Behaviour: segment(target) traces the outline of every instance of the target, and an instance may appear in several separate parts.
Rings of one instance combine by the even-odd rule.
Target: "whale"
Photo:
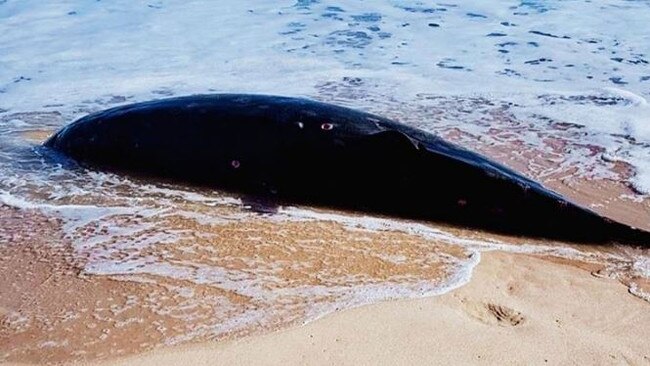
[[[304,204],[403,217],[510,235],[576,242],[603,243],[614,242],[650,246],[650,233],[612,220],[576,203],[518,172],[484,156],[447,141],[436,135],[371,113],[303,98],[267,95],[229,94],[184,96],[129,104],[87,115],[65,126],[43,143],[46,147],[86,168],[178,181],[272,200],[282,204]]]

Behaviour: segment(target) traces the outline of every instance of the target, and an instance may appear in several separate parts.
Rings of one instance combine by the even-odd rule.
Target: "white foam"
[[[641,192],[650,191],[650,123],[647,102],[650,80],[646,42],[641,31],[648,19],[646,3],[602,0],[597,3],[560,1],[507,3],[492,0],[479,3],[418,4],[397,0],[380,0],[370,4],[348,1],[339,2],[336,9],[320,2],[268,1],[235,2],[187,1],[173,0],[151,4],[126,1],[101,2],[25,0],[0,4],[0,32],[3,36],[0,75],[1,108],[14,112],[61,110],[68,118],[108,106],[176,94],[212,92],[247,92],[311,96],[385,113],[417,99],[417,95],[480,96],[489,99],[507,99],[522,107],[525,119],[541,108],[544,115],[584,125],[589,130],[585,142],[604,146],[610,154],[633,165],[638,172],[633,182]],[[603,91],[629,101],[630,105],[599,105],[570,102],[539,107],[534,98],[544,94],[600,95]],[[472,131],[472,124],[456,115],[454,123],[462,130]],[[610,136],[624,133],[635,139],[636,144],[618,141]],[[607,18],[592,14],[607,11]],[[608,20],[625,18],[626,22],[612,22]]]
[[[636,283],[632,283],[630,286],[628,291],[632,294],[648,302],[650,302],[650,293],[648,293],[642,290]]]
[[[633,270],[637,272],[640,276],[647,278],[650,278],[650,258],[646,256],[638,256],[634,262],[633,266]]]
[[[45,203],[41,203],[27,200],[18,196],[13,195],[7,192],[0,192],[0,203],[12,207],[30,210],[39,210],[47,212],[59,213],[63,218],[73,221],[78,225],[82,226],[87,224],[88,222],[97,220],[108,215],[134,214],[138,208],[128,207],[103,207],[88,205],[57,205]]]
[[[610,17],[590,16],[598,8],[588,3],[551,1],[547,12],[511,8],[513,4],[491,1],[443,6],[414,5],[404,1],[375,1],[372,5],[347,1],[339,4],[343,11],[332,16],[327,4],[311,3],[302,8],[292,1],[268,2],[264,1],[218,3],[207,1],[167,1],[152,7],[123,0],[106,3],[87,3],[82,1],[48,2],[26,0],[19,3],[5,3],[0,9],[0,31],[4,34],[3,75],[6,88],[17,94],[52,92],[46,104],[96,98],[105,95],[143,95],[159,88],[188,91],[217,87],[222,90],[246,88],[251,91],[309,93],[313,83],[329,76],[344,76],[353,70],[361,76],[404,83],[402,90],[413,91],[410,87],[432,88],[451,93],[508,91],[525,89],[554,90],[616,86],[608,77],[621,77],[627,84],[619,86],[637,93],[647,93],[640,78],[646,75],[640,55],[645,51],[643,36],[634,30],[634,25],[645,25],[645,4],[629,3],[623,8],[614,0],[600,1],[599,6],[607,9]],[[498,74],[506,68],[514,69],[520,76]],[[608,22],[609,17],[626,19],[625,25]],[[36,103],[11,97],[11,102]],[[553,61],[525,63],[547,57]],[[465,69],[441,68],[440,63]],[[556,37],[533,34],[529,31],[552,34]],[[480,14],[486,18],[470,17],[468,13]],[[490,33],[501,33],[505,36],[486,36]],[[497,46],[508,41],[516,44]],[[365,14],[376,15],[359,20]],[[517,26],[503,26],[503,21]],[[620,62],[610,58],[623,57]]]

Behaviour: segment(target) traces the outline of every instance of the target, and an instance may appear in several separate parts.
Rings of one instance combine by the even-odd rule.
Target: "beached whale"
[[[445,141],[437,136],[378,116],[346,108],[304,99],[274,96],[230,94],[179,97],[121,106],[86,116],[65,127],[45,142],[46,146],[59,151],[86,166],[164,177],[251,194],[276,198],[280,202],[311,203],[425,219],[519,235],[594,242],[619,241],[650,245],[650,233],[608,220],[508,168],[482,156]]]

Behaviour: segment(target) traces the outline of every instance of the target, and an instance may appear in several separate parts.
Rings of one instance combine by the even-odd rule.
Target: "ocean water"
[[[168,344],[255,326],[311,320],[335,310],[390,299],[442,294],[468,281],[482,251],[498,249],[577,259],[606,266],[601,275],[622,279],[636,296],[649,299],[649,250],[619,246],[603,250],[566,244],[494,237],[425,223],[308,207],[272,207],[260,212],[255,202],[228,193],[81,169],[72,162],[56,160],[38,144],[45,136],[85,114],[118,105],[158,98],[199,93],[238,92],[300,96],[374,112],[444,136],[470,149],[486,152],[509,151],[500,160],[543,182],[614,181],[630,188],[620,199],[642,205],[650,192],[650,63],[650,0],[429,2],[425,1],[174,1],[69,1],[0,0],[0,203],[61,218],[64,235],[83,262],[83,273],[129,281],[181,281],[187,307],[218,303],[220,310],[191,330],[168,336]],[[225,297],[208,299],[193,295],[196,286],[206,286],[249,299],[242,304]],[[607,200],[591,203],[594,209],[607,205]],[[635,220],[650,225],[650,215]]]

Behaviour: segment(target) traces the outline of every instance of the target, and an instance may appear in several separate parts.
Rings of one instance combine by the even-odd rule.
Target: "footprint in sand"
[[[524,323],[525,319],[524,315],[520,312],[509,307],[492,303],[488,303],[469,301],[466,298],[460,301],[464,304],[464,308],[467,314],[480,321],[487,324],[494,324],[502,326],[518,326]]]
[[[522,324],[525,319],[523,315],[520,312],[508,307],[503,306],[490,303],[486,303],[485,306],[489,312],[496,319],[499,324],[505,325],[516,326]]]

